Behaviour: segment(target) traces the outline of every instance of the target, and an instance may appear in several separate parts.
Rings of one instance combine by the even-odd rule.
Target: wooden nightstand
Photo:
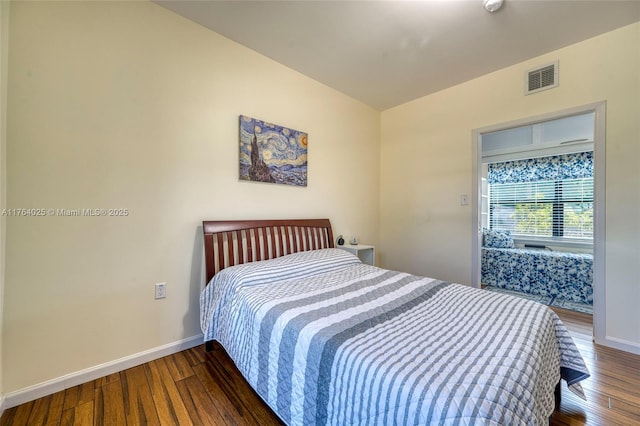
[[[370,245],[366,245],[360,244],[356,245],[346,244],[341,246],[336,244],[336,248],[342,249],[351,253],[359,257],[362,262],[370,265],[375,266],[375,247]]]

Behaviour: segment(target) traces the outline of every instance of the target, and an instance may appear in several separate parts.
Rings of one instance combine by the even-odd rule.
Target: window
[[[515,235],[544,237],[593,238],[593,178],[584,178],[553,181],[542,181],[526,183],[502,184],[495,184],[490,186],[490,223],[492,229],[508,230]]]
[[[589,242],[593,239],[593,161],[592,152],[580,153],[490,164],[488,177],[489,189],[489,216],[491,229],[510,231],[514,236],[540,238],[568,239]]]

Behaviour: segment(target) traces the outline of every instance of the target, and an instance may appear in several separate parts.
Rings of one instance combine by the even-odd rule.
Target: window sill
[[[589,253],[593,252],[593,242],[575,241],[567,239],[537,238],[521,238],[514,236],[514,242],[518,247],[522,247],[526,244],[538,245],[547,247],[555,251],[563,251],[572,252]]]

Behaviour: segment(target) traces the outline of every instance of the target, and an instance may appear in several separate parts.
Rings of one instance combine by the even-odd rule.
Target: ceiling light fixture
[[[499,10],[502,6],[504,2],[504,0],[483,0],[483,6],[488,12],[493,13]]]

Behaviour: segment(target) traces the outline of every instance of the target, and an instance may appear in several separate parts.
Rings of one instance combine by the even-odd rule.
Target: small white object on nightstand
[[[337,248],[347,251],[359,257],[362,262],[370,265],[375,266],[375,247],[370,245],[364,245],[360,244],[356,245],[346,244],[342,246],[337,246]]]

